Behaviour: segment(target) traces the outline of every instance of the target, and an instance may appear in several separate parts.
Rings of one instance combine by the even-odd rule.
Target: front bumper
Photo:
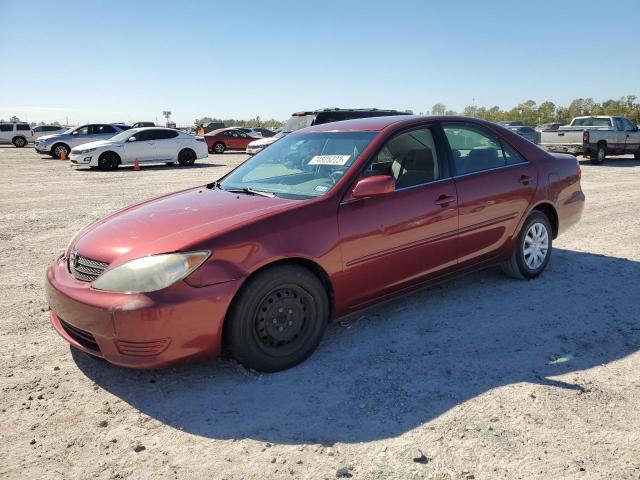
[[[38,143],[36,141],[35,148],[36,152],[44,154],[49,154],[51,150],[51,147],[46,145],[38,145]]]
[[[51,321],[58,334],[76,348],[120,366],[139,368],[159,368],[194,358],[215,356],[220,353],[223,321],[231,301],[242,281],[236,280],[205,287],[195,288],[182,281],[160,291],[146,294],[129,294],[94,290],[89,283],[76,280],[69,274],[63,257],[58,257],[47,271],[46,289],[51,312]]]
[[[92,161],[95,165],[96,162],[93,160],[95,152],[84,154],[79,154],[72,151],[69,157],[71,167],[72,166],[91,166]]]

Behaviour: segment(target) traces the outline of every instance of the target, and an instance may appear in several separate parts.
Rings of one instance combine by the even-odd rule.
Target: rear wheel
[[[12,142],[16,148],[23,148],[27,143],[26,139],[23,137],[15,137]]]
[[[235,299],[226,321],[225,330],[225,342],[234,358],[247,367],[260,371],[273,372],[289,368],[301,362],[313,353],[321,340],[329,318],[329,303],[327,293],[319,279],[306,268],[295,265],[283,265],[266,269],[249,278]]]
[[[634,157],[636,160],[640,160],[640,148],[635,152]]]
[[[178,158],[178,162],[183,166],[189,166],[194,164],[196,159],[196,155],[194,151],[190,149],[184,149],[179,153]]]
[[[529,216],[525,222],[518,236],[511,259],[502,265],[503,272],[510,277],[518,279],[533,279],[540,275],[545,269],[550,259],[552,248],[552,227],[546,215],[538,211],[534,211]]]
[[[62,143],[58,143],[53,146],[51,152],[53,157],[57,159],[58,159],[62,158],[63,152],[65,157],[66,158],[68,159],[70,149],[67,145]]]
[[[225,143],[219,142],[215,144],[213,148],[213,152],[217,154],[223,154],[226,148],[224,144]]]
[[[602,164],[604,161],[606,157],[606,144],[602,143],[601,143],[599,144],[598,144],[596,152],[591,154],[590,160],[592,164]]]
[[[99,168],[107,170],[113,170],[117,169],[120,164],[120,157],[114,152],[105,152],[99,156],[98,164]]]

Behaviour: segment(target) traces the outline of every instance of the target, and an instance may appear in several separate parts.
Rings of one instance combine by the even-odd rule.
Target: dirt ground
[[[109,212],[141,199],[211,181],[245,158],[238,154],[213,155],[190,168],[158,166],[107,172],[71,170],[67,162],[39,156],[32,148],[0,147],[0,409],[0,478],[24,479],[156,478],[233,479],[413,479],[639,479],[640,471],[640,160],[614,159],[599,167],[582,162],[586,208],[582,222],[557,240],[549,268],[541,278],[530,282],[513,281],[490,269],[386,303],[333,323],[317,352],[304,364],[283,373],[263,375],[250,372],[229,360],[217,360],[158,371],[137,371],[118,368],[73,351],[50,327],[43,287],[46,266],[78,229]]]

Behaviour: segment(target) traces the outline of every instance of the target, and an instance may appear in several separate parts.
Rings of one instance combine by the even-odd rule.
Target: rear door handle
[[[444,208],[448,206],[453,202],[455,201],[455,197],[442,194],[434,202],[435,204],[440,206]]]
[[[518,180],[518,182],[524,185],[528,185],[533,177],[526,175],[522,174]]]

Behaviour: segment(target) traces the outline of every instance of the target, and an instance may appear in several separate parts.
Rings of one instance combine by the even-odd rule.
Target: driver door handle
[[[443,194],[438,197],[434,202],[435,204],[440,206],[444,208],[448,206],[455,201],[455,197],[453,196],[445,195]]]

